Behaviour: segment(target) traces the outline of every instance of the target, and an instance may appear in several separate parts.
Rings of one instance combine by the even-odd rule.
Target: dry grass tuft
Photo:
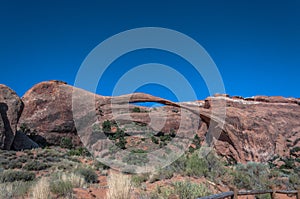
[[[31,186],[31,182],[16,181],[14,182],[0,183],[0,199],[4,199],[17,198],[21,196],[23,196],[27,193]]]
[[[130,192],[132,187],[131,178],[130,176],[120,173],[115,173],[111,172],[108,178],[108,183],[109,189],[107,193],[107,198],[110,199],[130,199]]]
[[[85,179],[83,177],[78,175],[74,173],[63,173],[61,177],[61,178],[64,182],[68,182],[69,181],[72,185],[75,188],[79,188],[84,186],[85,184]]]
[[[44,177],[40,179],[37,183],[32,189],[32,199],[46,199],[50,197],[50,186],[49,179],[45,177]]]

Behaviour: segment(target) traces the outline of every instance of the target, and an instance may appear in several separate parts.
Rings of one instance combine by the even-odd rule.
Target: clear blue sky
[[[0,83],[10,86],[21,96],[35,84],[42,81],[55,79],[65,81],[72,85],[81,64],[90,51],[102,41],[113,35],[128,29],[151,26],[170,28],[181,32],[193,38],[203,46],[213,59],[219,69],[224,81],[226,92],[231,95],[251,96],[256,95],[276,95],[300,97],[300,1],[296,0],[282,1],[257,1],[227,0],[163,1],[159,0],[145,1],[73,1],[45,0],[41,1],[23,0],[1,0],[0,5],[0,60],[1,74]],[[99,85],[98,93],[104,95],[111,95],[114,84],[124,71],[138,64],[156,62],[169,65],[179,70],[186,76],[194,76],[193,71],[180,69],[184,65],[189,65],[185,61],[169,53],[154,50],[133,52],[116,60],[109,69]],[[156,85],[145,85],[138,90],[174,100],[174,94],[167,89]],[[195,77],[190,79],[199,99],[205,98],[208,94],[203,82]]]

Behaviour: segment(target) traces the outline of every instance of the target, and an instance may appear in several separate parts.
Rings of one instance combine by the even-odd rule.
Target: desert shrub
[[[14,161],[10,161],[5,167],[7,169],[18,169],[22,168],[22,163],[15,160]]]
[[[126,149],[126,142],[127,144],[125,137],[125,133],[122,129],[118,128],[117,127],[117,131],[111,136],[109,136],[111,140],[114,140],[115,141],[115,145],[119,148],[122,149]]]
[[[91,156],[90,152],[85,148],[81,147],[75,149],[71,149],[70,152],[69,150],[67,154],[70,156]]]
[[[9,164],[9,161],[5,159],[0,159],[0,165],[4,166]]]
[[[39,161],[34,160],[34,161],[29,162],[25,164],[23,168],[26,170],[31,171],[38,171],[46,169],[50,166],[49,165]]]
[[[16,155],[16,151],[8,150],[6,150],[2,152],[2,155],[6,157],[14,157]]]
[[[208,170],[208,164],[204,159],[199,157],[198,154],[199,153],[194,152],[188,159],[186,165],[186,169],[185,171],[188,176],[192,176],[196,177],[207,176]]]
[[[10,199],[22,197],[28,192],[32,184],[32,182],[14,181],[16,182],[1,183],[0,186],[0,198],[6,199]]]
[[[74,165],[68,162],[62,162],[64,163],[60,163],[56,165],[56,169],[59,170],[67,171],[68,170],[72,170]]]
[[[46,152],[48,151],[40,151],[42,152],[38,152],[36,155],[37,158],[41,158],[49,156],[50,155]]]
[[[131,194],[130,192],[132,185],[131,181],[130,176],[120,173],[111,173],[108,178],[108,184],[109,188],[107,192],[107,198],[110,199],[129,199],[131,198]]]
[[[148,198],[163,199],[168,198],[172,195],[178,196],[181,199],[192,199],[205,196],[212,194],[211,193],[209,189],[206,185],[202,184],[198,184],[184,181],[185,182],[174,182],[171,187],[156,187],[156,190],[150,194],[150,197],[148,194]]]
[[[94,161],[94,166],[96,170],[106,170],[110,168],[110,167],[101,162],[97,160]]]
[[[50,184],[50,188],[51,192],[58,195],[62,197],[68,196],[68,195],[72,194],[73,188],[72,183],[69,181],[63,181],[62,179],[58,179],[56,180],[51,182]]]
[[[178,173],[182,175],[186,175],[195,177],[199,177],[204,176],[209,178],[210,179],[215,180],[216,178],[223,177],[229,175],[224,163],[221,161],[219,159],[214,153],[210,153],[201,158],[199,155],[199,150],[197,150],[190,154],[184,154],[171,164],[163,169],[162,172],[163,170],[164,175],[170,175],[174,173]]]
[[[225,162],[222,162],[219,158],[214,152],[210,152],[204,157],[202,158],[207,162],[208,168],[207,177],[212,180],[214,180],[224,176],[227,175],[228,170],[225,166]]]
[[[167,179],[171,179],[176,171],[175,171],[170,167],[168,166],[158,171],[158,175],[160,180]]]
[[[172,140],[172,139],[171,135],[167,134],[168,135],[164,135],[160,136],[160,141],[163,142],[167,142]]]
[[[300,187],[300,178],[299,174],[296,174],[294,173],[290,175],[289,178],[289,182],[292,186],[292,188],[296,189]]]
[[[138,107],[134,107],[132,110],[132,112],[136,112],[137,113],[141,112],[140,108]]]
[[[14,156],[11,156],[7,157],[7,160],[12,161],[16,160],[16,156],[12,155]]]
[[[32,155],[33,153],[31,148],[31,150],[27,149],[23,151],[25,152],[23,153],[26,153],[28,155]]]
[[[188,182],[175,182],[173,183],[175,194],[179,196],[180,199],[192,199],[200,197],[207,196],[212,194],[207,186],[203,184],[199,184]]]
[[[131,165],[144,166],[147,162],[148,164],[149,160],[147,156],[147,153],[145,151],[141,150],[137,149],[139,150],[133,150],[126,156],[122,159],[123,162]]]
[[[35,179],[35,174],[30,172],[24,171],[23,171],[8,170],[1,173],[0,174],[0,183],[10,182],[21,181],[31,181]]]
[[[167,167],[171,167],[173,171],[180,174],[184,174],[185,172],[188,158],[187,155],[184,154],[176,160],[170,165]]]
[[[49,179],[44,177],[40,179],[32,189],[32,199],[46,199],[50,197],[50,186]]]
[[[296,153],[300,151],[300,147],[294,147],[294,148],[290,150],[290,155],[295,155],[296,157]]]
[[[146,180],[150,177],[149,176],[148,174],[135,174],[137,175],[133,175],[131,178],[131,181],[133,185],[137,187],[141,186],[142,183],[148,181]]]
[[[20,163],[24,163],[27,162],[27,157],[19,157],[18,160]]]
[[[60,146],[60,147],[70,149],[74,148],[73,147],[72,139],[67,137],[63,137],[62,139],[61,137]]]
[[[61,160],[59,158],[55,157],[47,157],[44,159],[48,162],[60,162]]]
[[[281,158],[281,160],[285,163],[279,167],[279,169],[284,170],[289,170],[295,168],[295,159],[291,158]],[[287,173],[289,173],[288,171]]]
[[[32,153],[31,155],[29,155],[28,154],[27,159],[31,159],[31,160],[35,159],[35,157]]]
[[[196,150],[200,149],[201,145],[201,143],[200,145],[201,141],[200,137],[196,134],[194,137],[193,142],[192,140],[192,144],[196,147],[195,148],[191,147],[189,147],[189,152],[192,153]]]
[[[81,176],[77,174],[73,173],[62,173],[60,177],[64,182],[68,182],[67,181],[71,182],[73,188],[79,188],[84,186],[85,184],[85,179]]]
[[[95,132],[99,132],[100,134],[101,130],[100,125],[97,123],[96,123],[92,125],[92,131]]]
[[[65,158],[74,163],[80,163],[80,160],[76,157],[71,157],[73,156]]]
[[[87,183],[94,183],[98,182],[98,176],[95,172],[95,171],[89,168],[78,168],[80,169],[76,169],[75,172],[75,173],[80,175],[84,178]]]
[[[111,122],[108,120],[107,120],[103,122],[102,125],[102,129],[104,132],[105,133],[110,133],[111,131]]]
[[[55,174],[51,176],[51,180],[50,187],[51,192],[58,195],[58,196],[66,198],[67,196],[71,196],[72,194],[73,188],[79,188],[84,187],[85,183],[85,179],[80,175],[75,173],[64,173],[58,172],[60,173],[55,173]]]
[[[269,168],[267,165],[259,163],[250,162],[244,165],[242,164],[238,164],[235,169],[235,172],[233,173],[234,177],[234,183],[237,187],[238,188],[252,190],[260,190],[267,189],[270,187],[269,172]]]
[[[154,136],[151,136],[151,141],[155,144],[159,144],[159,140]]]

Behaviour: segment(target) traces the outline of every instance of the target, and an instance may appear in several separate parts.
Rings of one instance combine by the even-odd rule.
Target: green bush
[[[61,160],[59,158],[55,157],[47,157],[44,159],[48,162],[53,162],[51,163],[56,162],[60,162]]]
[[[180,157],[170,165],[168,166],[171,167],[174,172],[181,174],[185,174],[187,162],[188,160],[188,158],[186,154],[184,154]]]
[[[29,162],[25,164],[23,168],[26,170],[31,171],[38,171],[46,169],[50,166],[49,165],[39,161],[34,160],[34,161]]]
[[[110,140],[112,140],[118,148],[122,149],[126,149],[126,144],[127,142],[125,138],[125,134],[124,130],[121,129],[117,127],[117,131],[116,132],[112,134],[111,131],[111,125],[112,125],[110,121],[108,120],[103,123],[103,129],[106,134]],[[116,123],[113,123],[113,125],[116,125]]]
[[[95,160],[94,163],[94,167],[98,170],[106,170],[110,168],[110,167],[101,162],[97,160]]]
[[[19,157],[17,161],[21,163],[23,163],[27,162],[27,157]]]
[[[167,179],[171,179],[176,171],[175,171],[170,167],[168,166],[164,168],[159,171],[159,178],[160,180]]]
[[[201,143],[200,145],[201,141],[200,137],[196,134],[194,137],[194,138],[192,142],[193,145],[195,145],[195,148],[191,147],[189,147],[189,149],[190,153],[192,153],[196,150],[200,149],[201,145]]]
[[[62,197],[63,196],[67,196],[72,193],[73,189],[73,186],[71,182],[69,181],[64,181],[60,179],[58,180],[52,181],[50,184],[50,189],[52,193],[57,194],[57,195]]]
[[[124,131],[118,128],[117,132],[115,134],[117,141],[115,144],[117,146],[121,149],[126,149],[126,144],[127,142],[125,138],[125,134]]]
[[[185,171],[187,175],[196,177],[207,176],[208,171],[208,164],[204,159],[200,158],[199,159],[198,153],[194,152],[188,159],[186,165],[186,171]]]
[[[295,159],[289,158],[281,158],[281,159],[284,163],[284,165],[282,165],[278,168],[282,170],[287,169],[291,169],[295,168]]]
[[[105,133],[110,133],[111,131],[111,122],[108,120],[107,120],[103,122],[102,125],[102,129],[104,132]]]
[[[294,174],[294,173],[290,175],[289,178],[289,183],[294,187],[292,188],[296,189],[300,187],[300,178],[299,174]]]
[[[131,182],[132,182],[134,186],[139,187],[140,187],[143,182],[146,182],[149,177],[149,175],[147,174],[139,174],[137,175],[133,175],[131,178]]]
[[[14,161],[10,161],[5,167],[7,169],[18,169],[22,168],[22,163],[15,160]]]
[[[290,150],[290,155],[296,155],[296,153],[300,151],[300,147],[296,147]]]
[[[225,166],[225,162],[222,162],[219,158],[214,152],[210,152],[204,157],[202,158],[207,162],[208,168],[207,177],[212,180],[218,179],[219,178],[225,176],[228,171],[228,170]]]
[[[113,140],[115,142],[115,146],[116,146],[121,149],[126,149],[126,144],[127,142],[125,138],[125,133],[122,129],[118,128],[117,127],[117,131],[112,135],[109,135],[109,139]]]
[[[35,174],[30,172],[24,171],[20,171],[8,170],[1,173],[0,174],[0,183],[12,182],[19,181],[31,181],[35,179]]]
[[[85,181],[88,183],[97,183],[98,181],[98,176],[95,172],[95,171],[89,168],[80,168],[76,170],[75,169],[75,173],[76,173],[82,176],[83,178],[84,176]]]
[[[132,112],[140,113],[141,111],[139,107],[134,107],[132,110]]]
[[[167,134],[168,135],[164,135],[160,136],[160,141],[163,142],[167,142],[172,140],[171,136]]]
[[[156,190],[150,194],[150,197],[148,194],[147,198],[163,199],[168,198],[172,195],[176,195],[177,196],[181,199],[194,199],[200,197],[207,196],[212,194],[207,186],[203,184],[199,184],[183,181],[185,182],[174,182],[171,187],[156,187]]]
[[[206,185],[202,184],[197,184],[189,182],[177,182],[173,183],[175,194],[179,196],[180,199],[194,199],[200,197],[207,196],[212,194],[208,187]]]
[[[91,155],[87,149],[82,147],[78,147],[80,148],[72,149],[69,151],[68,151],[67,155],[72,156],[91,156]]]
[[[258,163],[250,162],[245,165],[241,164],[237,165],[233,174],[234,176],[234,183],[237,187],[238,188],[243,189],[254,190],[258,190],[269,189],[271,185],[270,183],[269,177],[270,171],[268,166],[264,164]]]
[[[28,182],[20,181],[14,181],[16,182],[12,182],[2,183],[0,185],[0,198],[5,199],[22,198],[24,198],[24,196],[29,190],[33,183],[32,181],[26,181]]]
[[[151,136],[151,141],[155,144],[159,144],[159,140],[154,136]]]
[[[147,162],[148,164],[149,160],[147,156],[147,153],[145,151],[141,150],[132,150],[129,154],[122,159],[123,162],[131,165],[144,166]]]
[[[72,139],[67,137],[63,137],[62,139],[61,137],[60,147],[64,148],[71,149],[73,148]]]
[[[1,166],[5,166],[9,164],[9,161],[5,159],[0,159],[0,164]]]

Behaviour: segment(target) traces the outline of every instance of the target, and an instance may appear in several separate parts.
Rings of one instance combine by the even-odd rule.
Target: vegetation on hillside
[[[300,187],[299,151],[299,147],[295,147],[290,150],[290,156],[286,158],[275,156],[266,164],[251,162],[244,164],[237,164],[218,157],[213,151],[204,154],[200,144],[201,140],[196,134],[190,148],[179,158],[171,164],[152,173],[136,174],[117,174],[107,166],[94,159],[87,149],[74,146],[70,138],[61,138],[60,147],[48,147],[18,152],[12,151],[0,151],[0,198],[14,198],[22,196],[29,198],[74,198],[74,188],[100,187],[99,177],[108,175],[107,182],[109,188],[107,194],[108,198],[132,198],[132,197],[149,199],[153,198],[167,198],[173,195],[180,198],[194,198],[218,192],[218,186],[234,187],[247,190],[263,190],[275,187],[283,189],[296,189]],[[130,152],[120,160],[125,163],[137,166],[145,166],[151,161],[148,156],[149,151],[168,145],[176,135],[174,131],[168,133],[160,132],[154,135],[142,137],[134,145],[128,142],[129,135],[113,121],[107,120],[100,126],[93,127],[96,132],[100,131],[105,133],[114,144],[110,151],[113,155],[115,150],[121,150],[125,149]],[[267,195],[261,195],[257,198],[267,198]],[[143,145],[149,148],[143,149]]]

